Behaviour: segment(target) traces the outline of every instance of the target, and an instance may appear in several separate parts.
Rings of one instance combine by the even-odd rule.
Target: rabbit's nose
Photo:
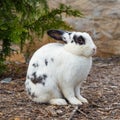
[[[93,48],[93,51],[96,51],[96,48]]]
[[[93,54],[96,54],[96,49],[98,48],[93,48]]]

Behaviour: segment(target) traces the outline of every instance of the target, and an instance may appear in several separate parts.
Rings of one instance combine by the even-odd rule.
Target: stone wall
[[[115,55],[116,55],[120,56],[120,0],[48,0],[50,8],[57,8],[59,4],[59,3],[63,3],[67,5],[71,5],[74,8],[79,10],[83,12],[84,16],[83,18],[65,17],[64,20],[68,23],[77,31],[85,31],[91,34],[92,38],[94,39],[96,44],[98,48],[97,56],[104,57],[109,57]],[[45,36],[42,41],[43,42],[40,42],[36,40],[34,44],[30,45],[29,44],[25,45],[24,50],[25,48],[24,53],[26,54],[30,54],[30,57],[34,52],[34,51],[44,44],[48,43],[46,42],[51,42],[51,40],[49,40],[47,36]],[[20,53],[16,54],[16,53],[11,56],[7,58],[10,61],[14,61],[25,62],[25,58]]]
[[[72,26],[75,30],[80,31],[85,31],[90,33],[95,42],[98,47],[98,56],[107,57],[114,55],[120,55],[120,0],[59,0],[49,0],[49,4],[51,7],[52,8],[58,7],[58,3],[63,3],[67,5],[71,5],[74,8],[79,10],[83,12],[84,16],[83,18],[71,18],[69,17],[63,19]]]

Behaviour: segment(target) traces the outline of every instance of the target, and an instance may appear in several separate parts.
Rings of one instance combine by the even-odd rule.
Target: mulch
[[[80,106],[73,105],[59,106],[55,106],[47,104],[39,104],[31,101],[26,94],[24,85],[26,72],[27,70],[27,64],[20,64],[10,63],[8,68],[5,73],[1,76],[0,75],[0,80],[4,79],[2,78],[12,77],[12,81],[9,83],[1,83],[0,81],[0,120],[120,120],[120,58],[116,57],[118,58],[102,59],[98,58],[94,59],[94,61],[92,69],[87,79],[83,84],[83,85],[81,89],[81,94],[88,99],[89,103],[90,104],[84,104]]]

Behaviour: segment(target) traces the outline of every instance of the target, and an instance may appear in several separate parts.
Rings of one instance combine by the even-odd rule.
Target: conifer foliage
[[[82,13],[80,11],[72,9],[71,7],[63,4],[60,4],[58,8],[50,10],[46,0],[1,0],[0,3],[0,42],[1,46],[0,51],[0,65],[6,56],[8,56],[11,52],[12,51],[11,46],[12,43],[16,43],[20,45],[22,49],[22,45],[24,44],[25,40],[31,40],[31,32],[33,32],[37,35],[41,37],[43,37],[42,36],[46,30],[54,28],[54,29],[61,28],[67,28],[65,29],[71,28],[67,25],[66,25],[62,18],[63,18],[63,15],[73,16],[77,17],[81,17],[82,15]]]

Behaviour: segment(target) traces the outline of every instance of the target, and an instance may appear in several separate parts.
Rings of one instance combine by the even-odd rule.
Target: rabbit
[[[85,32],[74,32],[62,30],[48,30],[47,33],[48,35],[56,40],[60,41],[64,41],[64,43],[59,42],[57,43],[49,43],[43,46],[35,52],[31,59],[29,63],[26,79],[25,85],[27,93],[31,100],[35,102],[42,103],[46,103],[54,105],[65,105],[70,104],[77,105],[81,105],[84,103],[88,103],[87,99],[81,96],[80,92],[80,88],[83,81],[86,80],[92,65],[92,57],[96,52],[97,48],[89,34]]]

